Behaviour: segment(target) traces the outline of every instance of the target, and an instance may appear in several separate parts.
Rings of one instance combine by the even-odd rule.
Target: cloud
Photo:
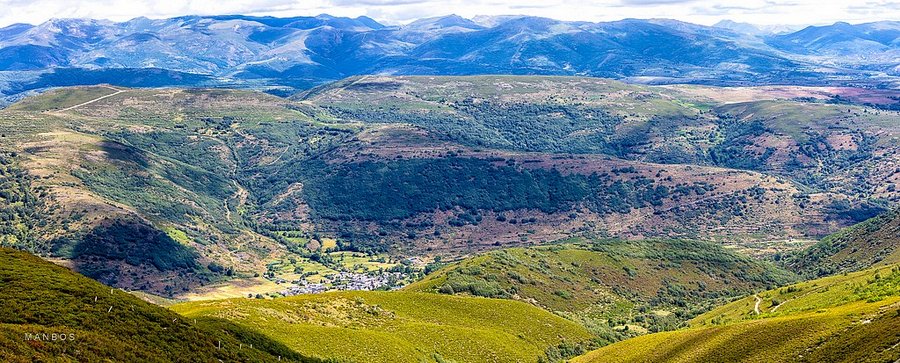
[[[900,11],[900,1],[865,1],[867,2],[850,4],[847,6],[847,10],[851,12],[864,14],[871,13],[879,12],[888,9],[895,11]]]
[[[416,0],[331,0],[330,3],[335,6],[357,6],[361,5],[372,6],[392,6],[403,5],[420,4],[429,2],[430,1]]]
[[[138,0],[0,0],[0,27],[16,22],[41,23],[51,18],[70,17],[82,17],[122,21],[141,16],[160,18],[188,15],[210,15],[233,14],[283,16],[293,16],[326,14],[354,17],[364,15],[388,24],[405,24],[418,18],[457,14],[469,18],[479,15],[529,15],[547,17],[563,20],[608,21],[626,18],[668,18],[709,25],[724,19],[763,25],[780,24],[823,24],[837,21],[860,22],[900,19],[900,0],[833,1],[829,0],[231,0],[227,1],[213,0],[170,1]]]
[[[684,4],[693,3],[697,0],[621,0],[620,3],[623,6],[654,6],[661,5]]]
[[[773,7],[765,4],[748,4],[744,5],[724,4],[713,4],[711,5],[706,5],[694,6],[693,11],[697,14],[719,16],[740,13],[755,13],[770,12],[774,10]]]

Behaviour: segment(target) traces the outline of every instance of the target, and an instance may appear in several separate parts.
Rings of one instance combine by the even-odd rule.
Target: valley
[[[0,112],[5,158],[16,197],[34,205],[5,225],[4,244],[63,260],[77,270],[107,283],[171,297],[190,294],[197,288],[236,279],[267,286],[265,293],[283,291],[261,280],[317,283],[342,271],[381,274],[387,279],[411,281],[436,256],[451,258],[502,247],[535,245],[585,234],[631,239],[658,237],[707,239],[751,255],[770,256],[803,247],[804,243],[893,207],[900,194],[888,187],[898,179],[895,112],[868,106],[847,106],[818,101],[813,96],[833,99],[851,91],[800,87],[732,89],[711,99],[712,88],[688,86],[646,87],[599,79],[559,77],[371,77],[317,88],[289,100],[255,92],[233,90],[68,88],[29,98]],[[17,237],[14,227],[23,223],[48,232]],[[133,235],[133,243],[113,247],[105,236]],[[343,263],[345,253],[355,253],[352,263]]]
[[[809,361],[852,348],[882,359],[897,359],[880,331],[894,326],[897,201],[899,113],[891,108],[897,95],[889,90],[802,86],[722,87],[691,85],[645,86],[598,78],[530,76],[372,76],[335,81],[285,98],[251,90],[93,86],[51,89],[0,111],[0,246],[29,252],[112,287],[107,293],[184,322],[199,337],[196,344],[222,360],[474,362],[483,361],[607,361],[611,355],[626,361],[713,361],[747,356],[765,360],[801,354]],[[109,339],[99,334],[88,343],[23,345],[15,340],[0,340],[0,353],[12,357],[75,357],[71,349],[101,357]],[[68,294],[89,303],[90,295],[107,287],[20,252],[2,250],[46,278],[78,279],[77,290],[49,284],[45,295]],[[4,320],[6,335],[84,325],[77,333],[88,335],[97,320],[55,321],[42,315],[26,320]],[[766,333],[781,328],[785,344],[756,352]],[[110,360],[142,359],[140,353],[126,351]]]
[[[810,277],[805,281],[751,294],[703,313],[688,320],[688,327],[680,330],[646,335],[609,345],[574,359],[573,362],[622,362],[655,361],[683,362],[742,361],[853,362],[857,361],[888,362],[897,360],[900,354],[896,349],[899,335],[898,284],[900,268],[890,256],[900,236],[896,232],[896,211],[892,211],[826,237],[816,245],[789,256],[781,263]],[[847,259],[855,255],[880,257],[876,258]],[[822,267],[813,271],[807,267],[814,265]]]

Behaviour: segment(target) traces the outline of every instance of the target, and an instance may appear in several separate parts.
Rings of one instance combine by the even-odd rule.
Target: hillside
[[[57,89],[25,99],[0,112],[0,166],[2,210],[0,243],[61,260],[74,269],[110,285],[176,297],[239,280],[241,285],[265,286],[265,291],[241,288],[241,293],[280,293],[276,280],[318,282],[327,275],[354,269],[339,252],[363,254],[352,258],[376,267],[370,274],[389,272],[409,257],[457,256],[501,247],[528,246],[586,234],[635,239],[657,237],[713,240],[758,257],[787,252],[896,204],[900,193],[889,186],[897,181],[896,112],[881,108],[894,97],[893,91],[846,88],[773,87],[723,88],[692,86],[649,87],[600,79],[565,77],[369,77],[351,78],[287,99],[253,91],[216,89],[137,89],[102,86]]]
[[[823,276],[860,270],[875,266],[891,265],[900,262],[900,253],[898,249],[900,245],[900,211],[893,210],[828,236],[818,243],[806,249],[784,257],[783,264],[801,273],[811,276]]]
[[[848,274],[817,279],[749,296],[708,312],[691,320],[691,329],[646,335],[604,347],[573,360],[573,362],[716,362],[726,361],[759,362],[892,362],[900,358],[900,352],[895,349],[900,338],[900,310],[897,306],[900,301],[900,267],[893,265]]]
[[[5,362],[68,361],[174,362],[178,361],[273,362],[282,360],[302,362],[318,362],[299,355],[284,346],[252,331],[219,319],[188,319],[168,310],[145,302],[123,291],[110,288],[29,254],[0,247],[0,333],[0,360]]]
[[[897,112],[876,108],[893,106],[898,95],[894,91],[874,92],[853,89],[792,87],[720,88],[693,86],[646,87],[600,79],[556,77],[382,77],[368,76],[347,79],[300,94],[294,98],[315,102],[341,118],[376,124],[403,122],[424,128],[439,138],[476,148],[492,148],[513,151],[588,154],[604,154],[628,160],[667,164],[696,164],[757,171],[788,178],[816,192],[844,193],[855,198],[897,198],[885,185],[896,179],[897,147],[893,139],[898,132]],[[373,100],[379,104],[377,108],[366,107]]]
[[[284,247],[248,229],[235,209],[242,191],[233,181],[233,160],[221,159],[223,142],[212,137],[203,137],[199,129],[194,134],[151,132],[161,125],[168,130],[180,130],[184,125],[170,118],[140,118],[147,113],[133,116],[84,118],[76,113],[103,102],[118,102],[123,94],[133,94],[137,100],[152,94],[162,95],[169,91],[125,90],[105,87],[58,90],[41,97],[28,99],[5,111],[0,122],[4,141],[2,155],[4,180],[16,181],[2,196],[22,200],[17,217],[4,224],[4,245],[25,248],[40,255],[64,258],[77,271],[111,285],[127,287],[168,295],[182,293],[194,287],[226,278],[225,268],[209,270],[210,264],[234,268],[235,264],[253,266],[262,259],[274,258],[284,254]],[[172,144],[158,142],[160,150],[146,150],[133,145],[141,141],[151,143],[161,135]],[[223,111],[236,115],[253,108],[254,102],[245,97],[242,106]],[[119,136],[125,130],[132,130],[133,143]],[[259,121],[272,112],[284,114],[292,111],[276,109],[259,115]],[[210,118],[194,117],[189,120],[208,125]],[[198,99],[193,112],[205,112]],[[254,93],[229,93],[237,97],[258,95]],[[134,114],[137,104],[120,111]],[[18,231],[19,236],[8,236],[6,230]],[[223,103],[208,103],[213,108]],[[210,94],[196,94],[203,99]]]
[[[694,241],[668,240],[629,241],[576,239],[565,243],[538,247],[505,249],[486,253],[451,264],[406,287],[405,290],[448,294],[496,297],[525,301],[580,322],[609,342],[640,334],[680,328],[690,318],[730,299],[756,290],[784,284],[792,280],[792,275],[769,264],[738,255],[713,244]]]
[[[336,292],[265,300],[247,299],[234,299],[206,302],[194,302],[175,305],[173,309],[189,318],[208,318],[225,319],[241,326],[256,330],[296,351],[309,356],[346,361],[385,362],[419,362],[428,361],[481,362],[485,361],[506,362],[534,361],[554,357],[559,360],[560,351],[569,352],[581,350],[590,345],[591,335],[587,330],[575,323],[524,303],[504,300],[448,296],[407,292]]]
[[[694,86],[645,87],[598,79],[555,77],[385,77],[367,76],[348,79],[302,93],[294,98],[317,104],[340,118],[377,126],[402,122],[427,130],[432,140],[417,135],[407,136],[398,131],[373,135],[349,159],[407,156],[427,157],[444,156],[440,151],[457,144],[467,146],[453,155],[485,155],[507,163],[584,175],[618,174],[633,167],[655,190],[664,185],[670,192],[698,186],[710,180],[731,179],[723,183],[711,183],[712,194],[701,196],[652,195],[646,202],[663,205],[641,218],[653,222],[633,224],[628,220],[605,218],[603,209],[591,217],[605,222],[608,230],[630,229],[646,236],[662,231],[683,232],[685,237],[705,237],[699,218],[710,218],[734,235],[766,233],[773,239],[826,234],[836,230],[835,224],[853,224],[874,215],[898,200],[898,193],[890,187],[897,178],[896,112],[867,107],[838,104],[835,99],[858,104],[890,103],[891,95],[840,89],[789,87],[747,88],[713,88]],[[678,207],[695,203],[705,207],[690,212]],[[692,214],[693,224],[681,223],[684,214]],[[773,235],[791,229],[804,230],[798,234]],[[760,174],[726,174],[734,170],[752,171]],[[763,231],[774,222],[784,227]],[[578,213],[598,212],[588,206]],[[728,212],[726,205],[744,205]],[[593,159],[596,154],[607,155],[607,159]],[[376,101],[380,107],[366,107]],[[669,176],[679,183],[667,183]],[[765,221],[754,218],[766,214]]]
[[[334,293],[265,300],[247,298],[179,304],[170,310],[147,303],[129,293],[108,287],[27,253],[3,248],[0,254],[0,329],[0,359],[5,362],[60,361],[134,361],[157,362],[185,361],[260,362],[280,361],[319,362],[316,357],[346,361],[385,362],[455,361],[460,362],[483,361],[483,357],[493,357],[497,361],[535,361],[539,359],[557,359],[592,346],[592,335],[579,325],[524,303],[492,299],[452,297],[401,292]]]

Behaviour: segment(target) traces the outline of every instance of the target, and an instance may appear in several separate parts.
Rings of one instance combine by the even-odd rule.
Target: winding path
[[[756,315],[760,315],[760,313],[759,306],[762,301],[762,300],[758,295],[754,295],[755,300],[756,299],[754,308],[754,312]]]

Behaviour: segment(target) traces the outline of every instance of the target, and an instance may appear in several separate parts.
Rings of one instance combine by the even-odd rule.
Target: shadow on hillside
[[[199,256],[194,249],[179,243],[160,230],[142,221],[135,219],[119,219],[98,226],[80,235],[56,240],[54,244],[60,255],[71,258],[73,268],[80,273],[111,286],[128,287],[136,287],[145,290],[158,290],[163,287],[154,286],[156,277],[175,274],[186,276],[196,272],[202,267],[197,261]],[[133,286],[141,283],[145,286]]]
[[[148,166],[149,162],[141,150],[113,141],[101,141],[98,145],[102,151],[104,151],[110,159],[125,162],[132,162],[144,168]]]

